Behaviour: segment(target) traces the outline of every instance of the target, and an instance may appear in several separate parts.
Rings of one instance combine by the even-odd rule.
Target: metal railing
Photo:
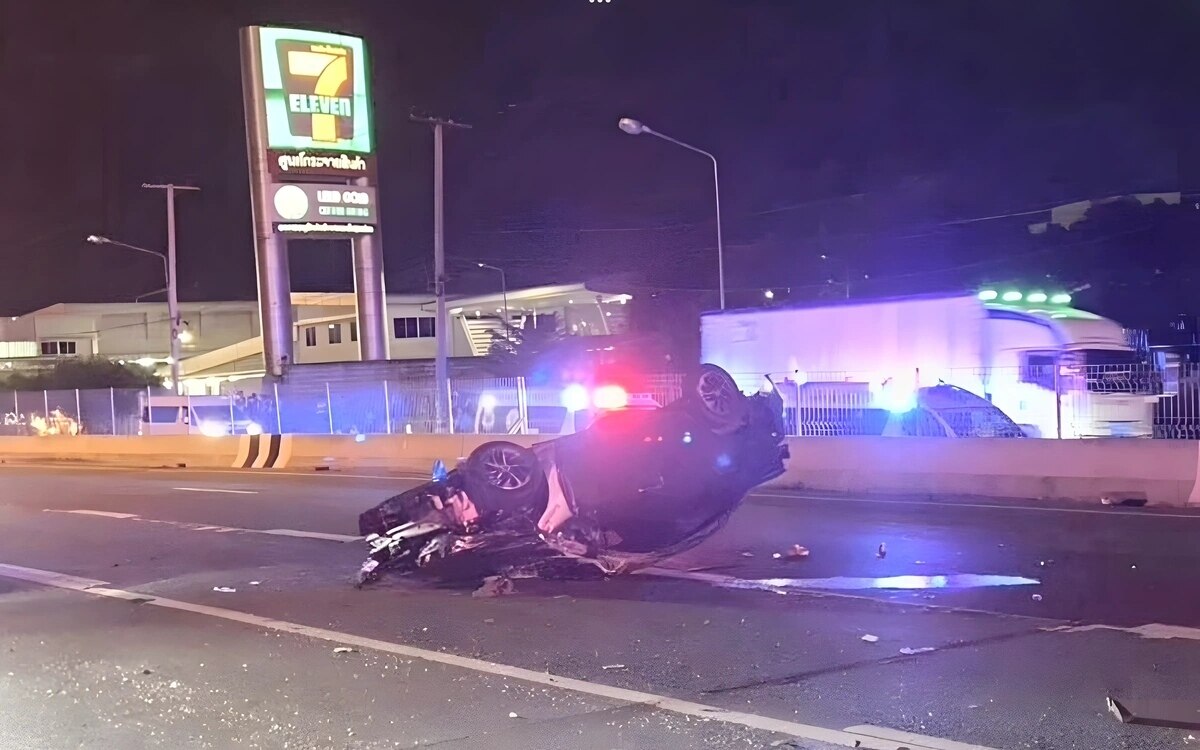
[[[106,389],[0,392],[0,435],[74,435],[79,434],[138,435],[140,398],[144,391],[137,389],[111,389]]]
[[[829,372],[772,376],[785,402],[787,433],[797,436],[846,435],[920,435],[1005,436],[1013,423],[1026,435],[1053,438],[1140,436],[1164,439],[1200,439],[1200,364],[1159,367],[1151,365],[1034,365],[1022,367],[978,369],[916,370],[910,373]],[[164,391],[117,389],[0,392],[0,435],[125,435],[198,433],[216,424],[233,433],[252,431],[305,434],[421,434],[435,431],[435,389],[430,377],[372,382],[332,382],[306,387],[269,386],[260,393],[222,397],[194,396],[186,409]],[[521,434],[555,434],[572,429],[561,386],[535,384],[524,378],[460,378],[450,380],[450,430],[456,433]],[[647,376],[639,389],[661,406],[682,397],[685,378],[675,373]],[[749,390],[765,382],[760,374],[734,374],[742,388]]]

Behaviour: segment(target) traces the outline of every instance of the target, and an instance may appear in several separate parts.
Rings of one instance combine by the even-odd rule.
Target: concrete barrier
[[[1151,504],[1175,506],[1200,505],[1198,482],[1200,444],[1194,441],[1114,440],[1042,440],[834,437],[790,439],[791,456],[786,473],[770,484],[775,487],[846,493],[879,493],[1095,501],[1104,496],[1144,497]]]
[[[53,462],[141,467],[174,467],[227,468],[233,466],[239,450],[240,439],[236,437],[211,438],[185,435],[132,437],[79,435],[74,436],[18,437],[0,437],[0,462],[9,463],[32,462]]]
[[[1145,498],[1152,505],[1200,507],[1200,442],[1188,441],[1114,440],[1038,440],[834,437],[790,439],[791,457],[784,475],[770,483],[771,487],[841,493],[879,493],[954,497],[1096,501],[1105,496]],[[529,446],[550,436],[415,435],[369,436],[264,435],[217,438],[190,436],[109,437],[103,436],[43,437],[0,437],[0,462],[63,462],[125,466],[225,468],[355,471],[367,470],[425,474],[439,458],[451,467],[485,441],[505,439]]]
[[[450,468],[480,445],[495,439],[506,439],[528,447],[547,438],[543,437],[463,435],[328,436],[306,435],[267,435],[212,438],[180,435],[130,437],[88,436],[0,437],[0,463],[42,463],[51,462],[140,467],[241,468],[248,469],[334,470],[338,471],[381,470],[427,474],[435,460],[442,459]]]
[[[545,441],[548,437],[465,435],[369,435],[359,439],[349,436],[317,436],[297,435],[285,437],[285,442],[290,438],[290,448],[285,449],[288,455],[286,462],[275,467],[296,470],[314,469],[321,467],[342,471],[365,470],[387,470],[411,473],[427,474],[436,460],[443,460],[450,469],[480,445],[498,439],[508,440],[526,446]]]

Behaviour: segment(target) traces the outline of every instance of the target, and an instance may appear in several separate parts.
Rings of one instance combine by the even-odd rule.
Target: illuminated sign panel
[[[376,220],[376,196],[374,188],[320,183],[288,183],[271,185],[270,196],[273,222],[308,222],[373,224]]]
[[[377,220],[375,188],[322,183],[283,183],[270,185],[269,192],[271,219],[275,230],[286,234],[357,235],[374,233]]]
[[[373,151],[369,89],[364,42],[361,38],[319,31],[259,27],[261,81],[266,118],[266,147],[271,150],[332,152],[351,155],[368,155]]]

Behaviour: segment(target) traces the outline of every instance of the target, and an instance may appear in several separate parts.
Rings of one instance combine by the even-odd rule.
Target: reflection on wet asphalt
[[[925,575],[902,575],[871,578],[865,577],[782,578],[745,579],[695,571],[680,571],[659,567],[649,571],[655,574],[710,583],[718,586],[737,589],[782,590],[790,589],[851,591],[856,590],[914,590],[963,589],[993,587],[1038,585],[1040,580],[1016,576],[972,574]]]

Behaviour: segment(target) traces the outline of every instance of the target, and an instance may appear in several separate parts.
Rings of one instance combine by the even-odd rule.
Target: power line
[[[1136,228],[1113,233],[1076,242],[1061,244],[1004,257],[986,259],[963,264],[900,274],[882,275],[872,275],[868,278],[855,280],[855,283],[877,283],[909,278],[925,277],[967,270],[1012,260],[1038,256],[1064,249],[1069,249],[1097,243],[1145,231],[1153,227],[1149,224]],[[717,292],[716,287],[665,287],[654,285],[645,285],[649,288],[665,291],[708,292]],[[784,286],[790,289],[818,288],[828,286],[825,282],[797,285],[775,285],[775,289]],[[759,286],[741,288],[734,291],[755,291],[774,286],[768,284]]]
[[[696,228],[714,220],[707,219],[694,222],[680,222],[649,226],[619,227],[545,228],[487,229],[473,230],[472,234],[491,234],[500,235],[570,233],[588,234],[593,233],[626,233],[663,231]],[[928,225],[935,227],[948,227],[1038,214],[1051,211],[1055,208],[1069,204],[1102,199],[1090,198],[1078,198],[1074,200],[1059,201],[1035,208],[942,220]],[[793,211],[819,204],[862,198],[877,194],[882,191],[871,191],[809,200],[773,208],[759,210],[741,214],[732,220],[745,219]],[[891,230],[880,230],[873,232],[843,233],[827,235],[831,237],[868,236],[883,234]],[[911,237],[928,236],[932,233],[922,233]],[[1182,197],[1192,194],[1181,192]]]

